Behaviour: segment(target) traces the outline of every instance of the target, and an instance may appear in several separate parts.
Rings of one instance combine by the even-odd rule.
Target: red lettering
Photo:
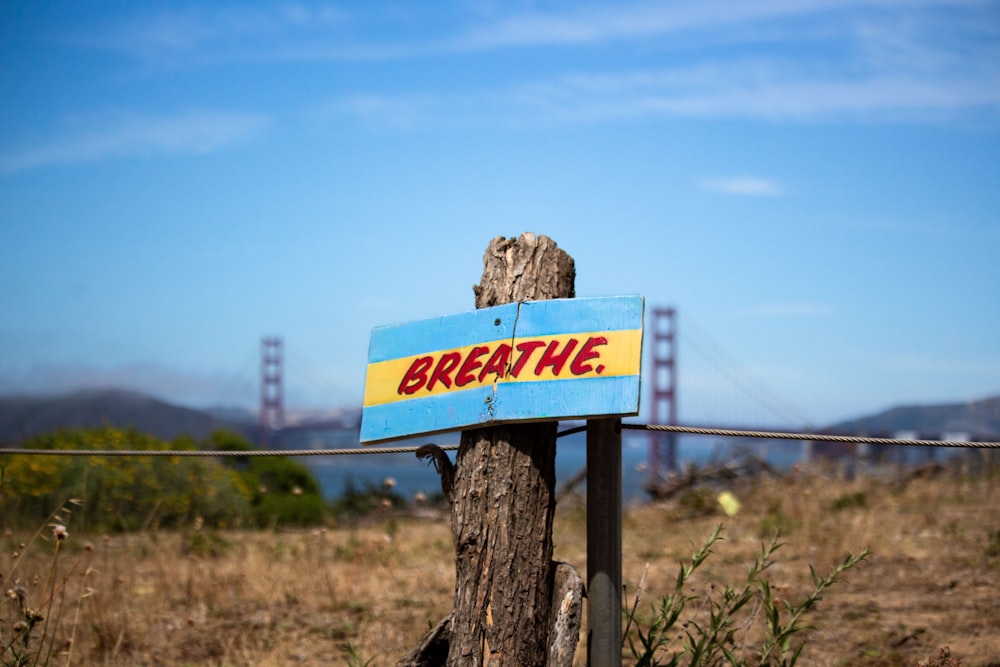
[[[461,354],[458,352],[447,352],[442,355],[435,368],[427,385],[427,391],[433,391],[435,385],[440,381],[446,388],[450,388],[452,383],[451,379],[449,375],[459,364],[461,360]]]
[[[545,345],[544,341],[527,341],[517,345],[516,348],[521,353],[511,370],[511,375],[516,378],[520,375],[519,374],[535,350]]]
[[[482,366],[482,363],[477,361],[478,358],[490,350],[488,346],[475,346],[468,354],[455,378],[455,386],[460,387],[470,383],[476,380],[476,375],[471,372]]]
[[[605,345],[609,342],[605,336],[598,336],[596,337],[590,337],[584,344],[574,359],[570,366],[570,370],[573,375],[583,375],[595,369],[587,362],[600,357],[600,352],[593,349],[601,345]],[[604,369],[604,365],[599,365],[596,370],[599,375]]]
[[[430,356],[425,356],[416,358],[404,375],[402,380],[398,387],[397,392],[399,394],[411,395],[421,389],[427,381],[427,372],[430,368],[434,359]]]
[[[598,363],[595,367],[591,362],[600,359],[600,347],[608,344],[607,336],[591,336],[581,345],[577,338],[569,338],[561,348],[559,340],[526,340],[513,347],[503,342],[490,354],[490,346],[473,346],[464,359],[459,351],[444,352],[437,360],[432,356],[422,356],[414,359],[397,388],[397,394],[410,396],[422,390],[432,392],[439,382],[446,388],[461,387],[477,381],[482,382],[491,374],[501,379],[508,375],[516,379],[534,358],[538,358],[532,371],[537,377],[550,367],[553,375],[559,376],[569,361],[569,370],[575,377],[591,373],[601,374],[606,367]],[[515,349],[519,353],[511,366],[511,359]],[[534,353],[544,347],[539,357]],[[485,362],[481,361],[488,353],[488,358]]]
[[[493,353],[480,372],[478,378],[479,382],[482,382],[485,376],[491,373],[495,373],[498,380],[503,378],[510,358],[511,348],[510,344],[502,343]]]
[[[537,376],[542,374],[544,368],[548,367],[552,367],[554,375],[558,376],[573,350],[577,347],[578,340],[574,338],[570,338],[562,352],[556,353],[560,342],[556,340],[551,341],[546,349],[543,353],[534,370],[534,374]]]

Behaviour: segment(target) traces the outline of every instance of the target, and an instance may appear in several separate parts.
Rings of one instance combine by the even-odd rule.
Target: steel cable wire
[[[0,448],[0,455],[102,456],[117,457],[141,456],[164,457],[263,457],[287,456],[292,457],[415,453],[419,446],[386,447],[373,446],[362,448],[332,449],[223,451],[217,450],[66,450],[15,448]],[[655,425],[623,423],[622,429],[657,431],[696,435],[773,439],[904,446],[926,446],[952,448],[1000,448],[1000,442],[977,442],[887,438],[831,434],[733,429],[671,425]],[[587,426],[576,426],[559,432],[558,438],[585,431]],[[441,450],[452,451],[459,449],[459,444],[440,445]]]

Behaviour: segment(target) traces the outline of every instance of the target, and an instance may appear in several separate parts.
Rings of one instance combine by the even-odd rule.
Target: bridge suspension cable
[[[706,333],[686,315],[684,328],[680,331],[679,338],[685,343],[746,397],[786,424],[793,424],[810,429],[814,422],[801,410],[746,372],[724,349],[719,342]]]

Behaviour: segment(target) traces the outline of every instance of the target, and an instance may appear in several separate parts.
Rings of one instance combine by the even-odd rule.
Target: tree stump
[[[497,426],[463,432],[457,458],[452,503],[452,526],[456,552],[456,588],[452,624],[452,638],[447,663],[450,667],[492,664],[513,667],[545,666],[553,581],[552,526],[555,504],[555,463],[557,422]],[[481,282],[474,289],[477,309],[515,302],[574,297],[575,267],[572,259],[549,238],[526,233],[515,239],[493,238],[486,251]]]
[[[501,667],[535,667],[571,665],[579,635],[583,583],[570,565],[553,563],[552,527],[555,505],[555,463],[557,422],[502,425],[464,431],[454,467],[435,446],[424,447],[418,456],[432,459],[442,478],[442,486],[451,503],[452,528],[456,554],[456,583],[454,608],[450,616],[429,632],[418,646],[397,664],[412,667],[439,664],[446,645],[448,667],[494,665]],[[477,309],[518,302],[575,297],[575,269],[573,259],[547,237],[524,232],[518,239],[493,238],[486,251],[481,283],[473,287]]]

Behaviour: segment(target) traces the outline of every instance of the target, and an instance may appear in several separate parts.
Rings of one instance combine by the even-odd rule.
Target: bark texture
[[[546,663],[554,572],[552,561],[552,524],[555,505],[555,459],[557,426],[555,422],[496,426],[462,433],[452,493],[452,524],[456,553],[456,589],[447,665],[451,667],[489,665],[516,667],[543,667]],[[515,239],[494,238],[486,250],[481,284],[474,287],[477,309],[514,302],[574,296],[574,261],[549,238],[526,233]]]
[[[552,620],[549,630],[547,667],[573,667],[576,648],[579,642],[582,619],[584,584],[580,576],[572,566],[566,563],[554,563],[555,570],[552,597]]]
[[[473,286],[476,308],[484,308],[516,302],[575,297],[575,266],[572,258],[558,247],[552,239],[527,232],[516,238],[495,237],[489,244],[484,256],[484,268],[480,284]]]

